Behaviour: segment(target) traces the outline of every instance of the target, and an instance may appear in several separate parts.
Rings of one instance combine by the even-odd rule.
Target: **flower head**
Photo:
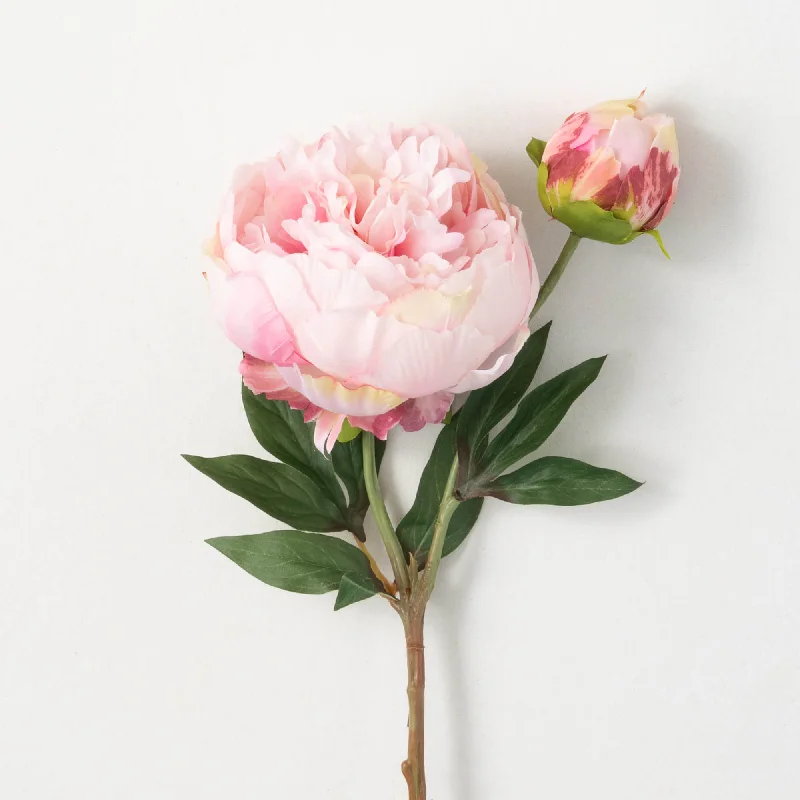
[[[411,129],[391,128],[380,134],[330,132],[309,146],[294,145],[266,162],[240,168],[207,251],[218,265],[208,275],[214,309],[229,339],[245,353],[240,368],[245,384],[255,392],[286,401],[315,421],[317,446],[331,448],[345,420],[382,438],[398,423],[409,431],[443,419],[455,394],[484,386],[505,371],[528,336],[527,320],[540,285],[517,209],[508,204],[501,189],[459,139],[440,129],[423,126]]]
[[[548,213],[563,222],[579,235],[617,244],[626,243],[642,233],[653,233],[669,211],[674,201],[679,179],[678,149],[674,120],[662,114],[648,114],[645,104],[639,99],[607,102],[571,115],[541,150],[532,142],[528,150],[539,165],[539,197]]]

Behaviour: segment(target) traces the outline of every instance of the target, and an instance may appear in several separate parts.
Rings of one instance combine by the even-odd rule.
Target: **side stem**
[[[444,490],[434,529],[426,568],[423,575],[423,590],[426,603],[433,591],[440,564],[442,559],[445,539],[450,520],[459,503],[454,494],[458,474],[459,464],[458,455],[453,461]]]
[[[361,434],[363,453],[363,465],[366,489],[379,531],[391,563],[396,583],[402,597],[410,588],[408,569],[402,549],[388,514],[380,489],[378,480],[375,456],[375,436],[365,431]]]
[[[552,293],[562,276],[570,260],[582,238],[573,232],[571,232],[552,269],[541,288],[531,316],[535,315],[544,304]]]

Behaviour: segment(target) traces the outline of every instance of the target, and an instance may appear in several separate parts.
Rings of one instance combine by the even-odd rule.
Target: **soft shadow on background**
[[[603,349],[603,334],[645,352],[658,333],[658,321],[673,313],[685,327],[697,324],[688,308],[668,304],[667,296],[652,291],[650,269],[657,269],[694,290],[692,269],[735,270],[742,260],[741,245],[733,235],[742,223],[736,194],[739,158],[731,144],[692,121],[692,108],[673,105],[662,110],[678,118],[682,174],[679,196],[664,230],[673,259],[662,263],[660,254],[648,238],[636,243],[637,250],[583,241],[567,272],[581,273],[579,279],[561,284],[531,326],[535,329],[552,317],[560,330],[583,331],[587,346]],[[477,538],[491,535],[491,528],[502,526],[503,508],[499,502],[487,501],[478,524],[461,550],[449,557],[429,614],[428,645],[441,665],[441,688],[450,716],[453,795],[461,800],[480,800],[472,755],[485,746],[484,735],[474,726],[471,702],[478,688],[469,682],[464,644],[472,632],[465,627],[465,608],[471,602],[473,578],[481,567]],[[578,413],[592,417],[590,425],[574,424],[569,414],[550,441],[528,461],[545,454],[576,455],[594,463],[613,463],[620,454],[605,441],[593,441],[591,431],[601,431],[611,424],[620,407],[613,399],[635,392],[639,378],[628,365],[601,372],[602,378],[592,387],[591,400]],[[535,168],[528,160],[504,151],[480,153],[512,203],[520,206],[540,276],[543,281],[569,232],[563,225],[547,218],[536,197]],[[671,492],[657,453],[638,453],[634,461],[637,474],[659,476],[659,489],[650,492],[646,506],[619,510],[645,523],[648,515],[669,501]],[[680,251],[685,241],[694,244],[693,252]],[[591,331],[587,324],[586,309],[592,308]],[[565,290],[572,293],[571,303],[560,297]],[[603,273],[590,281],[592,269]],[[702,226],[704,235],[697,237],[697,226]],[[559,372],[571,363],[556,366]]]

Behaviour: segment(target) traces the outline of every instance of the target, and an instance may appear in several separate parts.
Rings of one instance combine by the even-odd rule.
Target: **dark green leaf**
[[[345,574],[342,578],[333,610],[339,610],[345,607],[375,595],[384,590],[373,576],[353,572]]]
[[[183,455],[190,464],[228,490],[247,500],[272,517],[295,527],[313,531],[336,531],[345,529],[345,523],[340,512],[327,496],[325,492],[303,473],[288,465],[266,461],[246,455],[233,455],[211,458]]]
[[[536,138],[532,138],[526,148],[527,153],[533,162],[538,168],[541,163],[543,155],[547,142]]]
[[[484,388],[472,392],[458,415],[458,429],[459,451],[462,457],[462,469],[466,480],[473,477],[476,465],[486,449],[490,432],[521,400],[531,383],[538,368],[545,350],[551,323],[548,323],[531,335],[516,357],[510,369],[499,378]]]
[[[363,467],[363,449],[361,435],[354,440],[336,443],[331,453],[332,462],[336,473],[345,485],[349,497],[346,512],[347,528],[364,542],[365,538],[363,522],[370,504],[365,485]],[[375,440],[376,468],[379,469],[386,447],[386,441]]]
[[[376,591],[380,591],[379,585],[372,575],[367,558],[358,548],[337,538],[299,531],[285,530],[251,535],[213,538],[206,541],[249,573],[263,582],[288,591],[310,594],[319,594],[338,589],[346,575],[365,586],[365,581],[372,581]]]
[[[414,503],[397,528],[397,535],[405,551],[414,555],[419,565],[423,564],[431,543],[434,525],[456,451],[456,424],[444,426],[438,437],[428,462],[423,471]],[[446,556],[462,543],[476,522],[482,503],[478,498],[461,503],[454,513],[447,531],[443,552]]]
[[[474,481],[483,485],[504,472],[523,458],[540,447],[556,428],[574,402],[596,378],[606,357],[601,357],[588,360],[537,387],[523,399],[509,423],[490,444],[484,456],[482,473]],[[467,497],[473,493],[467,486]]]
[[[242,401],[251,428],[258,442],[276,458],[302,472],[323,488],[328,498],[335,505],[344,511],[346,505],[343,493],[335,475],[332,463],[315,446],[313,438],[313,425],[304,422],[302,411],[292,410],[286,402],[268,399],[263,395],[255,394],[242,384]]]
[[[508,502],[523,504],[542,504],[566,506],[587,504],[614,499],[634,491],[642,484],[616,471],[596,467],[580,461],[562,457],[546,457],[535,461],[510,474],[500,477],[485,489],[486,494]]]

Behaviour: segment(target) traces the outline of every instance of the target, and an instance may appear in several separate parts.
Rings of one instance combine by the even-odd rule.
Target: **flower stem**
[[[555,289],[564,272],[582,237],[579,236],[573,232],[571,232],[547,278],[541,288],[535,305],[531,315],[534,316],[541,308]]]
[[[401,596],[408,592],[410,588],[408,569],[402,549],[388,514],[379,486],[375,457],[375,436],[365,430],[362,434],[363,460],[363,466],[366,489],[379,531],[390,560],[396,582]]]

